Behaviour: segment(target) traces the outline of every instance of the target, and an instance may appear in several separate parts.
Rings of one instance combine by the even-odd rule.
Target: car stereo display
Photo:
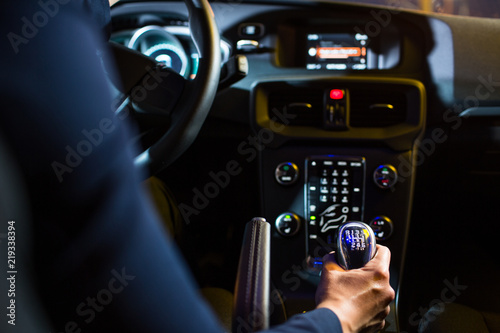
[[[357,33],[322,33],[320,34],[307,34],[307,43],[306,68],[309,70],[319,70],[323,69],[332,70],[362,70],[367,69],[367,53],[368,35]]]

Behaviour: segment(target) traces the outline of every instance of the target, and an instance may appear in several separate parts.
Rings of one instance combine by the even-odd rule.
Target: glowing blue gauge
[[[161,43],[153,46],[144,51],[144,54],[153,58],[157,61],[164,64],[168,67],[172,69],[176,72],[185,77],[188,66],[188,59],[184,51],[177,46],[169,43]]]
[[[135,31],[129,41],[127,46],[132,49],[142,52],[143,54],[152,58],[159,62],[163,63],[170,68],[184,77],[188,77],[189,73],[190,61],[181,42],[172,34],[168,32],[163,28],[158,26],[146,26]]]
[[[199,57],[196,48],[190,39],[190,31],[188,26],[173,26],[163,27],[152,25],[148,25],[133,31],[129,30],[122,32],[114,33],[111,39],[125,45],[130,48],[138,51],[164,64],[186,78],[194,79],[197,73],[199,65]],[[220,46],[221,48],[221,65],[229,60],[232,51],[231,44],[221,38]]]

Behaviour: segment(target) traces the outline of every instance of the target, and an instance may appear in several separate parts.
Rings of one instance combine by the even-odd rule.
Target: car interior
[[[314,308],[314,293],[318,282],[322,256],[336,247],[335,231],[345,221],[362,221],[371,226],[378,242],[391,248],[391,284],[397,294],[384,330],[388,332],[416,331],[422,317],[432,307],[455,303],[478,311],[492,331],[500,313],[499,266],[493,232],[500,212],[497,198],[500,185],[499,160],[500,78],[498,64],[500,21],[494,18],[471,17],[404,8],[404,3],[385,5],[324,1],[244,1],[211,1],[220,41],[221,68],[219,81],[210,85],[216,92],[205,121],[199,121],[196,138],[185,144],[176,157],[151,168],[174,196],[182,223],[175,236],[200,286],[233,291],[245,224],[255,217],[262,217],[270,223],[270,287],[269,314],[272,325]],[[120,1],[112,7],[112,42],[119,60],[124,48],[135,50],[171,69],[189,82],[202,74],[203,51],[188,27],[192,22],[184,1]],[[147,130],[141,141],[146,148],[161,137],[143,123],[137,109],[133,114]],[[119,72],[123,79],[135,66],[124,60]],[[205,93],[197,90],[189,99],[201,100]]]
[[[336,230],[347,221],[362,221],[371,227],[377,242],[391,249],[390,281],[396,295],[383,332],[418,332],[424,317],[433,322],[447,305],[459,305],[476,315],[490,332],[500,331],[500,262],[496,255],[495,227],[500,215],[500,74],[499,11],[491,3],[483,17],[476,16],[477,7],[468,1],[384,1],[226,0],[210,1],[211,10],[194,0],[120,0],[111,7],[110,55],[118,74],[110,80],[115,90],[116,116],[135,125],[134,143],[143,149],[134,162],[140,170],[147,170],[152,196],[168,230],[177,243],[200,288],[224,323],[230,322],[233,292],[237,311],[251,312],[239,295],[250,290],[265,319],[250,329],[257,330],[280,324],[292,316],[314,309],[323,256],[337,248]],[[454,317],[448,332],[472,318],[468,315]]]

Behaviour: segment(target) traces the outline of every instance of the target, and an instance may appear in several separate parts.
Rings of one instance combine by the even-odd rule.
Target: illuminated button
[[[309,224],[312,225],[316,225],[316,216],[312,215],[311,217],[310,215],[310,219]]]
[[[398,179],[397,170],[391,165],[380,165],[374,172],[373,179],[376,184],[379,188],[386,189],[393,187],[396,183]]]
[[[300,230],[301,220],[299,216],[293,213],[283,213],[276,219],[275,224],[277,231],[283,236],[293,236]]]
[[[244,23],[239,26],[239,32],[240,36],[246,38],[250,38],[261,37],[264,33],[264,28],[263,24],[259,23]]]
[[[285,162],[278,165],[275,170],[275,178],[278,183],[282,185],[290,185],[296,182],[298,178],[299,171],[298,166],[291,162]]]
[[[340,89],[332,89],[330,92],[330,98],[333,100],[340,100],[344,98],[344,90]]]
[[[370,225],[374,233],[377,240],[386,240],[392,235],[393,231],[393,225],[392,220],[385,216],[378,216],[370,222]]]

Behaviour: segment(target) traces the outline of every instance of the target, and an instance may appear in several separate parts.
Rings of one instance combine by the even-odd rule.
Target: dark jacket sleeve
[[[37,287],[44,308],[55,331],[66,332],[223,332],[221,327],[208,307],[198,294],[196,285],[174,245],[165,234],[140,184],[140,176],[133,165],[134,150],[128,146],[127,119],[119,119],[112,113],[114,105],[103,69],[99,50],[103,48],[101,30],[92,26],[88,16],[82,14],[75,1],[6,1],[0,5],[0,22],[2,38],[0,49],[0,93],[3,105],[0,120],[0,130],[11,146],[26,181],[34,228],[34,257]],[[336,316],[329,310],[317,310],[294,318],[274,332],[316,332],[341,330]],[[103,7],[107,1],[99,1]]]
[[[285,323],[264,332],[269,333],[321,333],[325,332],[332,333],[342,333],[341,323],[335,313],[330,310],[325,308],[321,308],[306,313],[293,316]]]

